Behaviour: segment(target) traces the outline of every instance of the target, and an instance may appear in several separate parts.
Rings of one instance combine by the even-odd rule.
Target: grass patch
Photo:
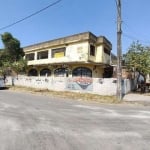
[[[9,86],[9,89],[12,90],[17,91],[21,91],[33,93],[37,93],[41,95],[53,96],[63,98],[78,100],[80,100],[92,102],[92,101],[102,103],[108,103],[113,104],[115,103],[116,104],[120,102],[115,98],[117,97],[113,96],[105,96],[96,94],[84,93],[78,92],[62,91],[56,91],[45,89],[38,89],[29,87],[15,86]]]

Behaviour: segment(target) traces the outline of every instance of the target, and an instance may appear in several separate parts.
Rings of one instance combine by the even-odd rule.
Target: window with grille
[[[90,54],[91,56],[95,56],[95,46],[94,45],[90,45]]]
[[[92,72],[89,68],[83,67],[77,67],[79,68],[75,68],[72,73],[72,76],[76,76],[85,77],[92,77]]]
[[[40,71],[40,76],[50,76],[51,75],[51,71],[49,69],[45,68]]]
[[[66,48],[64,47],[62,48],[52,49],[52,58],[57,58],[64,57],[66,52]]]
[[[47,59],[48,57],[48,50],[46,51],[42,51],[37,53],[37,59]]]
[[[110,50],[109,50],[106,48],[104,48],[104,53],[108,54],[109,56],[110,54]]]
[[[29,53],[31,54],[26,54],[25,57],[27,60],[34,60],[34,55],[36,54],[33,53]]]
[[[68,77],[68,69],[64,68],[59,68],[54,71],[54,76],[57,77]]]

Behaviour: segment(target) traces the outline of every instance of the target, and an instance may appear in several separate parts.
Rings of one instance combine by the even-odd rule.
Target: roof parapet
[[[23,51],[28,51],[40,49],[51,47],[54,47],[60,45],[58,46],[62,45],[66,45],[68,44],[75,43],[85,41],[93,41],[95,43],[99,44],[104,43],[110,47],[112,47],[111,43],[103,36],[97,37],[92,33],[90,32],[86,32],[82,33],[76,34],[69,36],[68,36],[61,38],[56,39],[48,41],[35,44],[27,46],[23,48],[25,50]]]

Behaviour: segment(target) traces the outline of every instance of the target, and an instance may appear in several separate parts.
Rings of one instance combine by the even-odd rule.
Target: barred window
[[[64,68],[59,68],[54,71],[54,76],[57,77],[68,77],[68,69]]]
[[[92,77],[92,72],[89,68],[83,67],[77,67],[79,68],[75,68],[72,73],[72,76],[76,76],[85,77]]]
[[[94,45],[90,45],[90,54],[91,56],[95,56],[95,46]]]
[[[29,69],[28,76],[38,76],[38,73],[36,69],[31,69],[30,71]]]
[[[109,56],[110,54],[110,50],[109,50],[106,48],[104,48],[104,53],[108,54]]]
[[[47,59],[48,57],[48,50],[46,51],[42,51],[37,53],[37,59]]]
[[[25,57],[26,59],[30,61],[30,60],[34,60],[34,55],[36,54],[32,53],[28,53],[30,54],[26,54]]]
[[[52,49],[52,58],[57,58],[64,57],[66,52],[66,48],[64,47],[62,48]]]
[[[51,75],[51,71],[49,69],[45,68],[40,71],[40,76],[50,76]]]

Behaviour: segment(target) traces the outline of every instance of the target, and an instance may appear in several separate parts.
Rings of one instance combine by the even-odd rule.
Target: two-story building
[[[111,43],[106,37],[102,36],[96,36],[90,32],[86,32],[78,34],[77,34],[57,39],[44,42],[25,47],[24,46],[25,57],[28,61],[28,75],[31,76],[38,76],[69,77],[75,77],[73,76],[88,77],[98,78],[105,77],[111,77],[113,72],[111,67],[110,66],[110,61],[112,45]]]

